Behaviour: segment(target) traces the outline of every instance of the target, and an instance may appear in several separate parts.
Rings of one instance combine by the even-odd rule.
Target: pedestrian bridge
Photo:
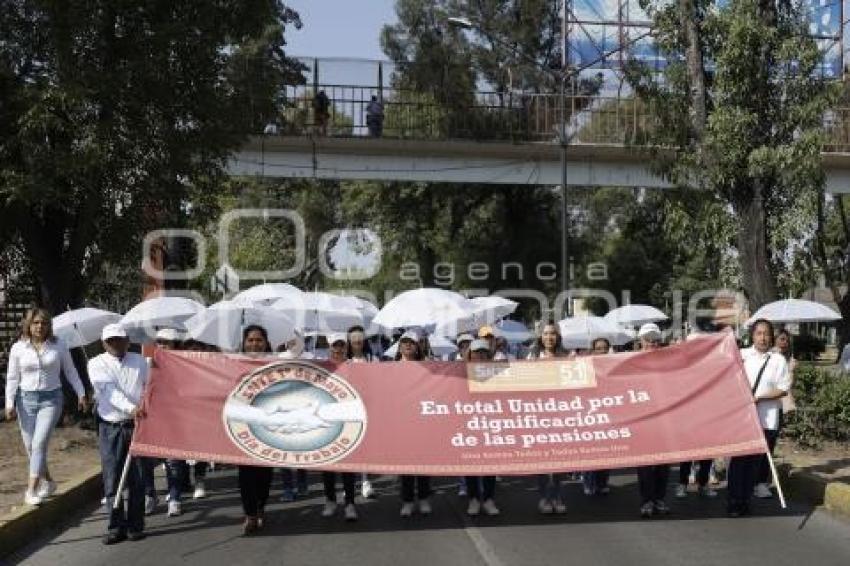
[[[564,97],[546,94],[478,93],[465,110],[449,112],[434,102],[423,101],[421,94],[376,87],[317,85],[309,88],[300,86],[287,93],[288,106],[232,156],[227,168],[234,175],[292,178],[494,184],[560,185],[562,177],[560,131],[563,126],[569,141],[566,153],[567,185],[577,187],[670,188],[670,184],[652,170],[653,153],[647,142],[654,124],[652,110],[639,100],[585,95]],[[824,123],[828,141],[822,154],[828,193],[850,193],[850,109],[831,111]],[[327,127],[318,127],[310,93],[325,90],[331,102]],[[379,136],[368,128],[366,109],[373,96],[384,104],[383,128]]]

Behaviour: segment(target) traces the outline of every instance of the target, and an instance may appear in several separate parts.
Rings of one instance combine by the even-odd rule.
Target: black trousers
[[[755,483],[764,483],[768,484],[771,483],[771,472],[768,459],[766,455],[761,455],[760,454],[756,472]],[[771,456],[773,455],[779,434],[779,430],[765,430],[764,432],[765,436]]]
[[[132,420],[116,423],[99,420],[99,449],[102,467],[102,475],[105,495],[109,506],[109,519],[107,528],[110,533],[127,532],[135,533],[142,532],[144,528],[144,501],[145,497],[144,476],[144,458],[135,457],[131,459],[125,486],[130,491],[126,507],[122,496],[117,492],[125,461],[127,457],[135,425]],[[113,504],[116,496],[121,500],[116,510]]]
[[[356,477],[354,473],[346,472],[341,472],[344,494],[344,498],[345,504],[353,504],[355,499],[356,489],[355,485],[356,481]],[[324,487],[324,493],[327,501],[331,501],[336,502],[336,488],[337,472],[323,472],[322,475]]]
[[[430,476],[401,476],[401,495],[403,502],[413,502],[415,498],[415,492],[418,492],[419,499],[425,499],[431,496]]]
[[[713,460],[712,459],[699,461],[696,476],[698,486],[705,487],[709,481],[711,467]],[[679,483],[686,486],[689,482],[689,478],[693,464],[693,462],[680,462],[679,469]]]
[[[642,503],[657,501],[663,501],[666,496],[666,490],[669,479],[670,467],[667,463],[663,465],[647,466],[637,468],[639,488]]]
[[[468,497],[471,499],[477,499],[481,501],[485,501],[494,497],[495,493],[496,480],[495,476],[465,476]]]
[[[748,455],[731,458],[729,464],[727,472],[728,485],[727,490],[727,501],[729,510],[748,511],[755,484],[756,471],[759,463],[760,455]]]
[[[243,509],[246,516],[255,517],[262,513],[268,500],[272,478],[273,468],[269,467],[255,466],[238,466],[238,481]]]

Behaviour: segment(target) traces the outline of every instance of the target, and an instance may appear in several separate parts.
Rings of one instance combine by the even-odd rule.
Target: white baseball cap
[[[399,343],[400,342],[406,339],[412,340],[414,342],[418,343],[420,339],[420,335],[415,329],[410,329],[405,332],[399,339]]]
[[[173,328],[165,328],[157,331],[155,338],[157,340],[177,342],[185,340],[187,336],[185,333]]]
[[[127,334],[123,327],[118,324],[108,324],[102,329],[101,339],[105,341],[111,338],[128,338]]]
[[[467,333],[463,333],[458,336],[456,342],[458,344],[465,341],[471,342],[475,339],[474,338],[471,334]]]
[[[638,334],[638,338],[660,339],[662,335],[660,329],[657,324],[653,323],[646,323],[639,328]]]

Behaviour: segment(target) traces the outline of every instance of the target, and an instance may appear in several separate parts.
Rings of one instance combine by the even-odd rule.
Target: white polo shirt
[[[86,394],[67,346],[59,338],[44,342],[38,350],[28,339],[22,339],[16,342],[10,349],[7,373],[5,395],[6,407],[12,407],[18,390],[23,391],[50,391],[61,388],[60,370],[65,376],[79,398]]]
[[[782,355],[774,352],[759,353],[754,347],[741,349],[742,360],[751,388],[755,383],[762,366],[767,361],[759,386],[755,393],[756,396],[762,395],[772,389],[777,389],[788,393],[791,387],[791,378],[787,363]],[[757,408],[762,427],[766,430],[777,430],[779,426],[779,416],[782,404],[780,399],[758,401]]]
[[[88,373],[97,397],[98,414],[105,421],[115,423],[131,419],[133,411],[140,404],[148,378],[149,367],[144,357],[136,353],[127,352],[122,360],[108,353],[103,353],[90,360],[88,364]]]

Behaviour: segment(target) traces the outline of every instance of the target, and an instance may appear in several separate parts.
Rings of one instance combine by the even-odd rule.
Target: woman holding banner
[[[637,472],[641,500],[640,515],[644,518],[650,518],[654,515],[667,515],[671,511],[665,501],[670,469],[669,464],[637,467]],[[661,346],[662,335],[659,327],[654,323],[647,323],[642,326],[637,334],[640,344],[640,350],[648,352],[658,350]]]
[[[477,516],[483,508],[485,514],[491,516],[498,516],[500,512],[494,501],[496,482],[496,476],[466,476],[465,481],[469,500],[467,514],[471,516]],[[485,362],[493,359],[493,353],[487,340],[481,339],[476,339],[471,344],[466,356],[466,362]]]
[[[365,329],[361,326],[357,325],[348,329],[348,351],[347,355],[348,359],[351,363],[367,363],[377,361],[366,338]],[[361,479],[361,493],[364,499],[375,498],[375,493],[368,474],[363,473]]]
[[[356,484],[356,475],[352,472],[341,472],[341,476],[344,490],[344,512],[345,520],[351,522],[356,521],[358,517],[355,505]],[[323,517],[328,518],[334,516],[337,510],[337,503],[336,486],[337,472],[325,471],[322,475],[326,500],[322,513]],[[336,364],[341,364],[346,362],[348,358],[348,342],[346,334],[332,334],[327,337],[330,347],[329,361]]]
[[[264,509],[269,496],[272,477],[273,468],[264,466],[253,466],[239,465],[238,470],[238,481],[245,518],[243,525],[243,535],[248,536],[264,527]],[[272,353],[272,349],[268,339],[268,332],[260,325],[250,325],[243,328],[242,351],[250,355],[259,356]]]
[[[568,474],[564,473],[542,474],[537,476],[540,499],[538,505],[539,512],[543,514],[566,514],[566,506],[564,502],[563,483],[567,478]],[[563,346],[562,338],[557,324],[550,319],[543,328],[528,358],[541,360],[565,357],[569,354]]]
[[[429,500],[431,493],[430,476],[415,476],[405,475],[400,477],[402,505],[400,513],[401,518],[409,518],[414,510],[415,492],[418,491],[419,505],[419,510],[422,515],[428,515],[433,511]],[[408,362],[421,361],[423,357],[419,346],[420,340],[419,333],[413,330],[408,330],[399,338],[398,350],[395,357],[395,361],[404,361]]]

